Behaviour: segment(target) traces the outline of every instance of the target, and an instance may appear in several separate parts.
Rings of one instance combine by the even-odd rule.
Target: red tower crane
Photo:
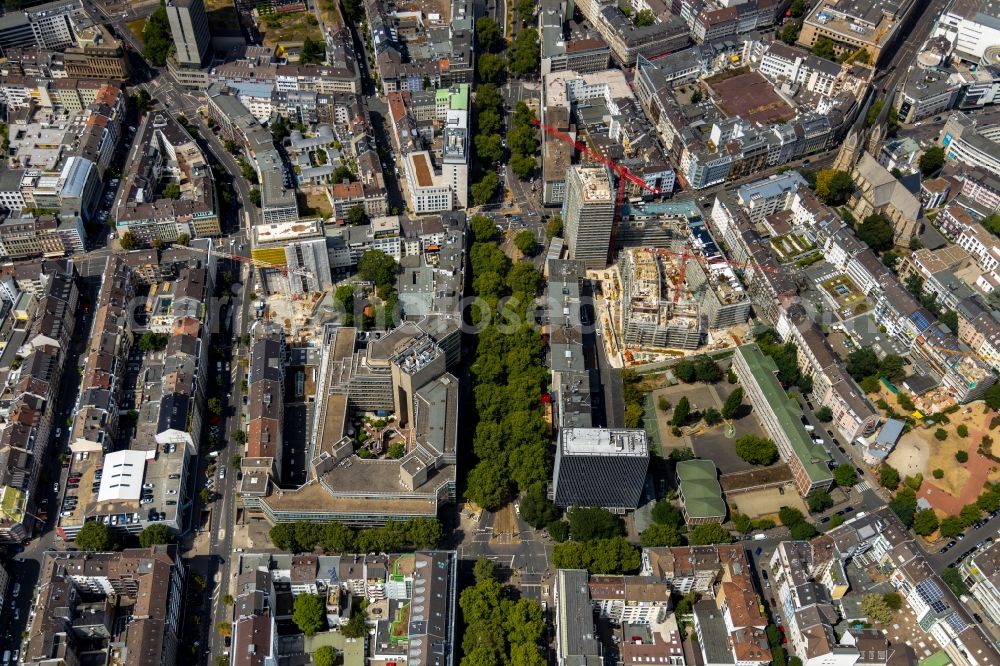
[[[568,134],[551,126],[534,119],[532,123],[540,128],[546,133],[572,146],[595,161],[614,171],[619,177],[619,186],[617,191],[611,247],[613,247],[618,224],[621,218],[621,209],[624,201],[626,189],[626,180],[655,195],[663,193],[661,189],[650,185],[634,174],[625,166],[591,149],[584,143],[575,139]],[[686,246],[684,254],[669,252],[681,257],[680,273],[673,299],[674,304],[679,300],[681,286],[684,282],[687,260],[701,256],[689,252]]]
[[[634,174],[625,166],[591,149],[584,143],[574,139],[568,134],[551,126],[534,119],[532,123],[538,126],[546,133],[570,145],[593,160],[605,166],[615,172],[619,177],[619,184],[616,201],[614,217],[615,225],[620,221],[621,208],[625,197],[626,180],[641,188],[650,192],[655,195],[661,194],[662,189],[648,185],[644,180]]]

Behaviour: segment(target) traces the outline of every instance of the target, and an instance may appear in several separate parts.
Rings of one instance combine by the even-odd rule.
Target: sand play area
[[[1000,480],[1000,464],[976,452],[984,436],[990,434],[989,426],[994,413],[981,402],[964,408],[948,416],[951,423],[932,426],[928,428],[918,427],[903,435],[887,462],[903,476],[923,475],[924,480],[917,497],[925,498],[942,515],[956,515],[965,504],[973,503],[980,493],[985,481],[994,482]],[[966,451],[969,456],[967,463],[959,463],[954,455],[960,450]],[[939,427],[947,431],[947,438],[941,442],[934,434]],[[968,429],[968,435],[963,438],[957,434],[957,427],[964,424]],[[932,474],[937,468],[944,472],[943,478],[935,479]],[[1000,434],[993,432],[994,439],[1000,439]]]

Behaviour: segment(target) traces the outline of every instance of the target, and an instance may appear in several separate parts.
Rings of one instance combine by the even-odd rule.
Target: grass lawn
[[[137,38],[140,44],[142,44],[142,33],[146,22],[146,18],[141,18],[126,23],[129,29]]]
[[[323,35],[319,25],[310,25],[310,19],[315,20],[315,16],[310,12],[300,12],[293,14],[274,15],[263,19],[259,22],[259,28],[264,35],[264,46],[275,46],[280,43],[302,43],[308,38],[323,41]]]
[[[868,307],[863,295],[851,279],[844,274],[827,280],[821,283],[820,287],[830,295],[836,302],[842,316],[858,315],[866,311]]]
[[[329,217],[333,215],[333,210],[329,203],[329,201],[323,192],[318,190],[316,191],[297,192],[296,196],[300,213],[303,217],[318,217],[322,216]]]

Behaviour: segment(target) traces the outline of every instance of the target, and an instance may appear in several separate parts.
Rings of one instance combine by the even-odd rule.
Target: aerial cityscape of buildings
[[[168,665],[325,666],[1000,666],[1000,150],[1000,5],[986,0],[626,0],[447,0],[9,0],[0,3],[0,666]]]

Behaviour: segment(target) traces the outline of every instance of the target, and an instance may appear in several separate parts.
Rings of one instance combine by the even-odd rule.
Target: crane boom
[[[662,189],[651,186],[634,174],[625,166],[605,156],[590,149],[586,144],[581,141],[573,139],[570,135],[558,129],[534,119],[532,123],[539,127],[545,132],[563,141],[594,160],[608,167],[622,178],[655,195],[662,194]]]
[[[269,262],[251,257],[242,256],[215,249],[208,250],[187,246],[189,250],[200,252],[206,254],[214,254],[228,259],[237,261],[261,268],[268,268],[278,270],[285,274],[294,274],[309,277],[314,277],[312,272],[306,269],[295,269],[282,265]]]

